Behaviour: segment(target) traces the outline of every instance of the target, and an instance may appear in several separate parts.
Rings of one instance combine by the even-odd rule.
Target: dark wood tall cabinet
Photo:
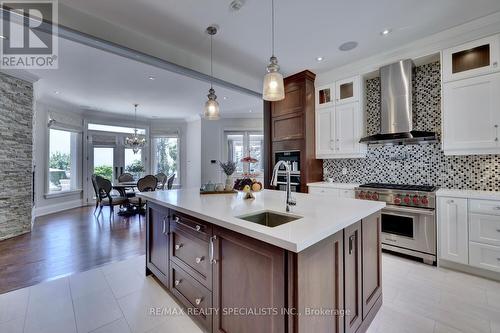
[[[307,192],[307,183],[323,180],[323,170],[322,161],[315,158],[315,91],[314,86],[315,74],[307,70],[285,78],[285,100],[264,104],[265,155],[267,156],[264,175],[266,188],[271,188],[269,184],[273,167],[276,162],[274,153],[284,151],[300,151],[300,192]]]
[[[148,203],[147,210],[147,228],[146,249],[146,263],[147,273],[153,273],[162,283],[166,285],[168,284],[169,266],[169,234],[168,209],[164,207],[151,203]]]

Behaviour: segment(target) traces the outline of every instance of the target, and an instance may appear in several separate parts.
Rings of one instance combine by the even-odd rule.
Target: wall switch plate
[[[347,168],[342,168],[342,173],[343,175],[347,175],[348,171]]]

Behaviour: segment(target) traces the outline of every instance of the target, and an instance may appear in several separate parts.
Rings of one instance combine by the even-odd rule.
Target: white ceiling
[[[207,98],[209,83],[190,78],[90,47],[64,39],[59,39],[59,70],[31,70],[30,73],[40,78],[37,84],[37,98],[42,102],[58,106],[69,106],[79,109],[100,111],[128,115],[133,115],[133,103],[139,103],[138,116],[150,118],[177,118],[186,119],[195,117],[201,113]],[[260,98],[220,87],[214,86],[221,108],[221,115],[231,117],[252,117],[262,113],[263,104]],[[150,75],[156,79],[150,80]]]
[[[500,0],[306,0],[276,0],[276,52],[284,73],[289,74],[306,69],[311,69],[317,73],[388,50],[500,10]],[[270,0],[247,0],[240,12],[229,11],[229,0],[200,1],[196,0],[59,0],[64,4],[112,23],[168,42],[201,56],[207,56],[209,51],[209,40],[204,33],[205,27],[216,22],[221,28],[215,39],[215,50],[214,55],[218,62],[234,67],[254,77],[262,76],[270,54]],[[360,44],[354,51],[340,52],[337,46],[352,39]],[[384,38],[379,33],[387,27],[394,31]],[[318,55],[325,58],[320,64],[315,60]]]

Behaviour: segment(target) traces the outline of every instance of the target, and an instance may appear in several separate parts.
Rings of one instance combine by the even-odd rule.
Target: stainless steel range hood
[[[380,133],[375,135],[362,138],[359,142],[371,144],[418,144],[436,142],[437,137],[435,132],[417,131],[413,129],[412,90],[412,74],[414,66],[412,60],[407,59],[380,68],[381,88],[381,102]]]

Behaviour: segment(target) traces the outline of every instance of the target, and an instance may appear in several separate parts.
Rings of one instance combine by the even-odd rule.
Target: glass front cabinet
[[[442,55],[443,59],[443,81],[448,82],[491,73],[499,71],[500,35],[494,35],[444,50]]]

